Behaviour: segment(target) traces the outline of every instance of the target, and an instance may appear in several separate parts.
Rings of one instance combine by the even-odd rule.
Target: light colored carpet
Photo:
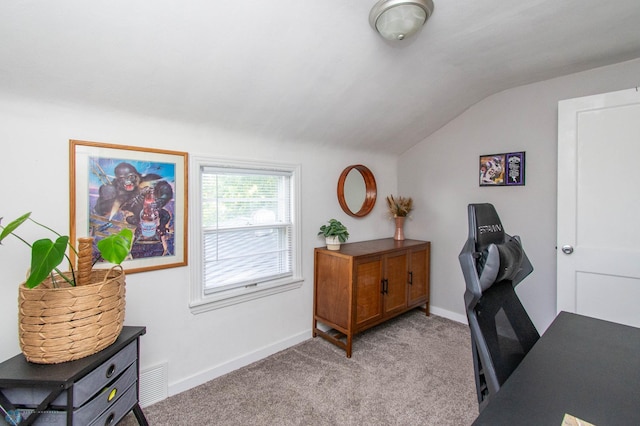
[[[414,310],[354,337],[353,358],[347,359],[343,351],[321,338],[311,339],[260,361],[143,409],[150,424],[154,426],[175,425],[387,425],[470,425],[478,414],[468,326],[435,316],[426,317],[421,311]],[[128,426],[138,424],[130,413],[120,424]]]

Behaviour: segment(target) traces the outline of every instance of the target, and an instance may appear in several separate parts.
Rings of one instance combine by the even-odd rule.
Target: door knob
[[[574,249],[571,245],[565,245],[563,246],[562,247],[562,252],[568,255],[573,253]]]

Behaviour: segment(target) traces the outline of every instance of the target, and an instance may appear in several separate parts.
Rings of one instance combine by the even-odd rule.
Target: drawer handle
[[[409,285],[413,285],[413,274],[411,270],[409,273],[408,271],[409,276],[409,280],[408,281]]]
[[[117,388],[113,388],[115,389],[112,389],[108,396],[108,402],[112,401],[115,397],[117,393]]]
[[[115,364],[111,364],[108,368],[106,372],[106,377],[109,378],[114,374],[116,370],[116,366]]]
[[[111,413],[107,418],[105,422],[105,426],[108,426],[112,424],[115,418],[115,414],[113,413]]]

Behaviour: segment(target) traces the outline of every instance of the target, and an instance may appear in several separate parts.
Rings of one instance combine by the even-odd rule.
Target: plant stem
[[[32,248],[32,245],[30,244],[25,240],[18,235],[12,232],[11,231],[11,235],[12,235],[17,238],[29,247]],[[3,225],[2,227],[1,225],[0,228],[4,229]]]
[[[50,231],[55,234],[59,237],[63,236],[57,232],[49,227],[36,221],[30,217],[29,216],[29,220],[42,227]],[[70,248],[76,255],[77,256],[78,254],[75,248],[69,240],[68,245]],[[65,255],[65,256],[69,262],[70,266],[71,265],[71,261],[68,256]],[[15,236],[18,236],[13,233],[11,233]],[[21,239],[20,237],[21,241],[25,241]]]
[[[72,286],[75,286],[75,276],[74,269],[70,267],[72,275],[72,279],[70,279],[65,275],[57,268],[54,268],[54,269],[58,275],[59,276],[61,277],[68,283]],[[54,283],[54,287],[58,288],[56,283],[55,285],[56,282],[52,272],[52,283]]]

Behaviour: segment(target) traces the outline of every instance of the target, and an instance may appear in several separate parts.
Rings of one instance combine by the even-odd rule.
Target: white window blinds
[[[208,294],[240,287],[246,287],[281,278],[293,276],[293,266],[292,173],[287,171],[216,167],[203,167],[201,171],[201,227],[204,259],[203,268],[204,292]]]

